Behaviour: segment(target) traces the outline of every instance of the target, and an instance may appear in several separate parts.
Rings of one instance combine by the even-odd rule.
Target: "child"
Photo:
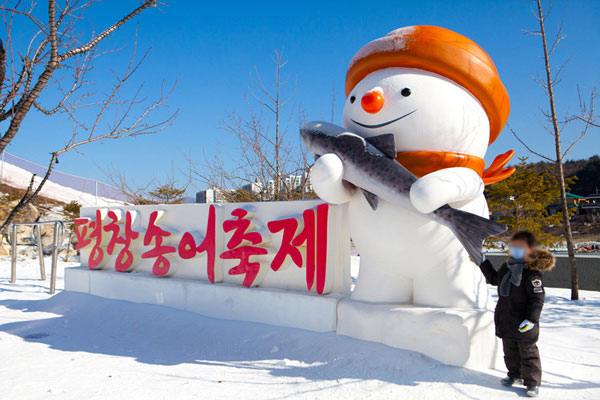
[[[489,261],[485,260],[480,267],[488,283],[497,286],[499,296],[495,312],[496,335],[502,339],[505,363],[508,370],[508,376],[501,381],[503,385],[508,386],[523,382],[527,389],[526,394],[530,397],[537,397],[539,393],[539,387],[541,383],[541,364],[539,352],[536,344],[539,334],[539,320],[545,297],[542,279],[542,272],[552,269],[554,265],[554,257],[547,251],[536,247],[536,241],[533,234],[526,231],[521,231],[512,236],[509,245],[510,258],[496,271]]]

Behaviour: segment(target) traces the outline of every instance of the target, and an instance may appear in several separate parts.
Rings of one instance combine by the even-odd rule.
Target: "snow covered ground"
[[[419,354],[340,336],[259,324],[219,320],[163,307],[103,299],[84,294],[61,292],[52,297],[47,294],[48,282],[40,282],[37,261],[19,256],[17,284],[9,284],[10,262],[7,257],[0,257],[0,399],[20,400],[35,399],[295,399],[500,399],[524,397],[524,388],[503,389],[498,382],[505,372],[493,370],[478,372],[443,365]],[[544,384],[541,394],[544,399],[600,399],[600,292],[581,292],[582,301],[569,302],[567,289],[549,289],[543,316],[540,346],[544,371]],[[77,264],[61,262],[57,287],[63,288],[63,268]]]
[[[84,206],[96,206],[119,205],[123,204],[123,202],[102,197],[96,197],[95,195],[60,185],[49,180],[45,184],[40,193],[41,195],[49,198],[67,203],[72,201],[76,201]],[[30,182],[32,173],[24,169],[3,161],[3,182],[11,186],[22,189],[26,189]],[[42,176],[36,176],[35,181],[36,186],[41,180]]]

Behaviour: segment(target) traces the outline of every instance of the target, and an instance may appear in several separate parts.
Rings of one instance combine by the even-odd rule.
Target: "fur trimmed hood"
[[[548,251],[544,249],[536,248],[533,253],[526,258],[526,268],[531,270],[543,272],[551,270],[555,265],[555,259],[553,255]]]

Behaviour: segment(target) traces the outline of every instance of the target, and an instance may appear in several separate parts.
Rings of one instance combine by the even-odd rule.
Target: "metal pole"
[[[2,160],[0,167],[0,182],[3,182],[3,178],[4,164],[4,155],[5,153],[4,150],[1,154],[1,162]]]
[[[44,259],[43,248],[41,230],[42,226],[43,225],[39,224],[34,226],[34,229],[37,228],[37,234],[36,232],[37,241],[37,245],[39,256],[39,257],[41,280],[46,280],[46,275],[45,270]]]
[[[95,204],[97,207],[98,203],[98,182],[96,179],[95,184]]]
[[[56,279],[57,270],[58,252],[58,222],[54,222],[54,227],[53,245],[52,254],[52,263],[51,272],[50,291],[51,296],[55,293]]]
[[[11,276],[10,283],[15,283],[16,281],[16,273],[17,251],[17,225],[13,223],[12,228],[12,241],[11,264]]]
[[[72,240],[73,230],[70,230],[70,231],[67,244],[66,245],[66,249],[65,260],[63,261],[68,262],[69,260],[69,253]],[[73,228],[74,230],[74,227]]]

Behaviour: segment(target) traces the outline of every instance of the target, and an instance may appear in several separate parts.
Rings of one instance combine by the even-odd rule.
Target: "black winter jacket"
[[[536,342],[538,340],[539,332],[539,320],[545,298],[542,276],[543,272],[552,269],[554,265],[554,257],[548,251],[541,249],[536,249],[526,260],[521,282],[519,286],[511,284],[509,296],[499,296],[495,311],[495,319],[496,335],[501,338]],[[509,271],[505,262],[497,272],[487,259],[481,264],[480,268],[489,284],[499,286],[503,276]],[[519,326],[525,319],[535,323],[535,328],[525,333],[518,332]]]

